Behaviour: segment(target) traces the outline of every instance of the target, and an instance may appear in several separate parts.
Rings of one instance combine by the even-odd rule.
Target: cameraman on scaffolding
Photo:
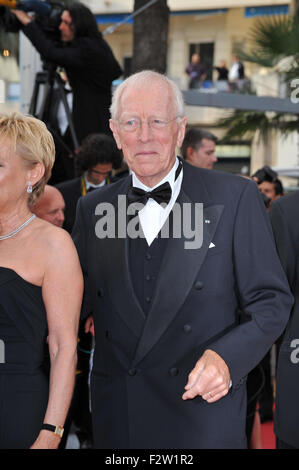
[[[12,10],[22,25],[22,30],[40,54],[44,60],[64,68],[73,93],[73,102],[72,115],[75,130],[79,145],[83,138],[92,133],[103,133],[110,134],[109,124],[112,81],[121,75],[122,71],[109,46],[103,38],[101,33],[98,29],[95,17],[87,7],[79,2],[65,8],[61,15],[61,22],[59,27],[62,44],[58,45],[46,36],[36,20],[23,11],[19,10]]]

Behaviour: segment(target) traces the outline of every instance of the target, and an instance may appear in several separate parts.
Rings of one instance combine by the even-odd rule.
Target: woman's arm
[[[49,398],[44,423],[63,426],[67,415],[73,393],[77,355],[77,332],[83,292],[83,279],[81,269],[76,250],[70,237],[65,231],[55,228],[55,232],[50,233],[56,236],[51,237],[49,253],[42,285],[42,293],[47,315],[48,329],[49,333],[48,338],[50,357],[50,379]],[[31,448],[33,449],[44,448],[57,448],[61,439],[49,430],[42,430]]]

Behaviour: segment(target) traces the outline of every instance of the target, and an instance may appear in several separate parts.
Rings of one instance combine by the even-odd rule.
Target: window
[[[214,43],[191,43],[189,46],[189,61],[191,60],[191,56],[195,53],[199,53],[199,54],[201,58],[201,62],[206,66],[207,72],[207,80],[212,80],[212,76],[214,60]]]

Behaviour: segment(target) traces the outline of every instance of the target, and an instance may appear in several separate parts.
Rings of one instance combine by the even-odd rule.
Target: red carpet
[[[268,422],[261,424],[261,430],[262,448],[265,449],[274,449],[276,448],[275,441],[275,436],[273,430],[273,422],[271,421],[272,422]]]

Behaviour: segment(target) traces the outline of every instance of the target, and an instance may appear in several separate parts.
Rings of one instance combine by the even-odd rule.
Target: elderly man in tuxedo
[[[130,176],[79,199],[73,235],[85,275],[85,315],[94,314],[95,348],[91,381],[91,401],[95,447],[124,449],[153,448],[177,449],[212,448],[246,448],[245,424],[246,412],[246,375],[262,358],[286,325],[293,300],[276,252],[271,230],[262,199],[255,183],[240,177],[193,167],[176,157],[176,146],[181,147],[186,125],[182,96],[176,85],[165,76],[148,70],[131,76],[118,87],[112,100],[110,125],[117,143],[131,171]]]

